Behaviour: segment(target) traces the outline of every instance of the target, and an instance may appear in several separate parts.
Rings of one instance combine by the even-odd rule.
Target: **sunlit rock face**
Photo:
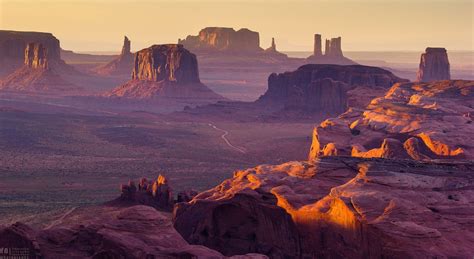
[[[428,82],[438,80],[450,80],[450,66],[446,49],[444,48],[426,48],[426,51],[421,56],[419,68],[417,75],[417,81],[422,82]]]
[[[225,52],[259,52],[263,50],[260,46],[260,42],[259,33],[245,28],[243,28],[237,31],[232,28],[216,27],[208,27],[201,30],[197,36],[188,36],[183,40],[179,40],[178,43],[183,45],[188,49],[197,53],[202,52],[216,51]]]
[[[10,73],[23,66],[25,59],[25,50],[28,44],[32,43],[41,44],[44,49],[47,49],[46,56],[50,63],[56,60],[60,60],[60,41],[50,33],[32,32],[8,31],[0,30],[0,76]]]
[[[207,246],[228,255],[256,252],[268,255],[272,258],[409,258],[432,257],[468,257],[474,250],[474,230],[471,221],[474,198],[472,177],[474,165],[468,162],[446,163],[423,163],[406,160],[401,167],[401,160],[325,157],[309,162],[291,162],[275,166],[264,165],[234,173],[233,178],[226,180],[216,187],[198,195],[190,203],[178,203],[174,212],[174,226],[188,242]]]
[[[309,160],[322,156],[331,155],[365,157],[402,158],[420,160],[443,159],[474,159],[474,143],[469,136],[474,132],[474,125],[472,115],[474,111],[474,81],[451,81],[447,80],[428,83],[397,83],[382,97],[373,99],[365,109],[351,109],[336,118],[326,120],[313,130],[313,141],[309,156]]]
[[[323,112],[333,114],[339,114],[345,111],[349,106],[354,107],[362,107],[366,105],[374,95],[383,93],[396,82],[407,81],[397,77],[390,72],[380,68],[356,65],[351,66],[329,65],[303,65],[295,71],[278,74],[271,74],[268,79],[268,89],[265,94],[260,97],[259,102],[280,104],[283,109],[300,110],[307,112]]]
[[[132,80],[142,80],[158,82],[164,81],[168,82],[185,83],[200,83],[196,56],[190,52],[181,45],[171,44],[166,45],[154,45],[151,47],[140,51],[136,53],[132,74]]]
[[[131,42],[126,35],[125,37],[121,53],[117,58],[106,64],[98,67],[93,70],[98,74],[103,75],[130,75],[133,66],[134,56],[131,52]]]
[[[114,202],[121,202],[127,204],[137,204],[150,206],[155,208],[164,209],[171,209],[174,204],[173,192],[171,188],[168,183],[167,179],[163,176],[159,175],[157,179],[153,181],[150,181],[145,178],[140,179],[137,186],[132,180],[127,184],[123,184],[120,186],[121,196]]]
[[[80,88],[68,82],[61,77],[61,74],[65,73],[69,74],[73,73],[77,73],[73,68],[64,63],[64,61],[56,57],[56,54],[49,54],[52,52],[41,43],[27,43],[24,52],[24,65],[13,72],[0,81],[0,90],[17,91],[35,91],[48,92],[52,91],[59,92],[79,90]]]
[[[189,98],[199,98],[220,100],[224,99],[212,91],[200,82],[196,56],[181,45],[177,44],[167,44],[165,45],[155,45],[137,52],[135,55],[131,80],[123,85],[106,94],[108,96],[135,98],[170,97]]]

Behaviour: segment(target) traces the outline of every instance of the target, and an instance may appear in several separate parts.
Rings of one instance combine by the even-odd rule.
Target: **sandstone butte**
[[[328,64],[349,65],[353,65],[357,64],[357,63],[348,58],[344,57],[342,49],[342,38],[340,37],[330,39],[326,39],[325,44],[325,51],[323,54],[322,47],[322,41],[321,34],[314,34],[314,50],[312,55],[306,59],[308,63],[317,64]]]
[[[278,106],[282,109],[287,110],[296,110],[311,114],[317,112],[333,115],[339,114],[347,110],[348,107],[364,107],[369,103],[371,99],[383,95],[394,83],[407,81],[407,80],[399,78],[388,71],[380,68],[358,65],[344,66],[336,65],[310,64],[299,67],[296,71],[277,74],[271,74],[268,79],[268,88],[264,95],[261,96],[257,102],[267,105]]]
[[[322,122],[313,132],[313,141],[309,157],[310,160],[318,157],[331,155],[365,157],[378,157],[423,160],[442,159],[467,159],[472,160],[474,156],[474,142],[470,137],[474,131],[474,127],[472,115],[474,111],[474,81],[466,81],[458,80],[450,81],[446,80],[427,83],[398,83],[392,86],[385,96],[373,99],[365,109],[350,109],[342,115]]]
[[[223,100],[224,98],[215,93],[206,86],[200,82],[196,56],[179,44],[168,44],[166,45],[154,45],[148,48],[138,51],[135,55],[131,80],[107,93],[106,96],[113,97],[138,98],[172,97],[175,98],[190,98],[216,100]]]
[[[58,46],[53,45],[53,49],[49,49],[42,43],[29,43],[25,46],[23,57],[24,57],[22,66],[6,76],[0,82],[0,89],[3,90],[43,92],[48,91],[62,92],[67,91],[79,90],[80,88],[68,82],[61,77],[61,74],[73,74],[77,73],[73,68],[67,65],[64,61],[60,59]]]
[[[34,32],[24,32],[0,30],[0,76],[10,74],[15,70],[23,66],[25,58],[24,57],[26,48],[29,43],[40,43],[44,48],[48,50],[48,57],[49,61],[60,59],[60,41],[50,33]]]
[[[419,69],[417,73],[417,81],[422,82],[426,82],[440,80],[450,80],[450,66],[446,49],[444,48],[432,48],[428,47],[422,55],[421,54]]]

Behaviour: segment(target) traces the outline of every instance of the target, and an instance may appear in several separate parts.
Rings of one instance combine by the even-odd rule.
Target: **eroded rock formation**
[[[60,41],[50,33],[34,32],[30,32],[10,31],[0,30],[0,76],[8,74],[23,66],[25,58],[25,50],[30,43],[37,43],[41,44],[43,48],[47,50],[47,58],[49,62],[60,61]]]
[[[352,65],[356,64],[355,62],[345,57],[344,57],[341,44],[342,38],[340,37],[330,39],[326,39],[325,44],[325,51],[323,55],[322,48],[322,40],[320,34],[314,34],[314,48],[313,55],[307,58],[307,61],[316,64],[331,64],[348,65]]]
[[[4,90],[23,91],[64,91],[79,90],[79,88],[63,79],[60,75],[62,73],[75,73],[75,70],[67,65],[62,60],[57,58],[56,54],[50,54],[50,50],[45,47],[42,43],[28,43],[25,48],[24,53],[24,62],[23,66],[7,76],[2,80],[0,82],[0,89]]]
[[[174,204],[174,199],[172,190],[168,183],[167,179],[163,176],[159,175],[155,181],[150,181],[145,178],[141,178],[139,181],[138,186],[132,181],[127,184],[123,184],[120,186],[121,194],[119,200],[128,203],[144,205],[167,210],[171,209]]]
[[[397,83],[388,91],[384,97],[373,99],[365,109],[352,109],[336,118],[326,120],[314,129],[312,145],[309,158],[313,159],[317,157],[336,154],[346,156],[367,157],[399,158],[420,160],[443,159],[474,159],[474,144],[469,137],[474,130],[471,116],[474,112],[474,81],[440,81],[428,83]],[[333,152],[327,152],[329,148]]]
[[[214,51],[244,52],[257,52],[261,51],[259,33],[245,28],[236,31],[232,28],[214,27],[208,27],[201,30],[197,36],[188,36],[183,40],[179,40],[178,43],[183,45],[190,50],[197,53],[201,52]]]
[[[131,43],[127,36],[125,36],[123,45],[122,50],[120,56],[108,63],[104,65],[98,67],[93,70],[98,74],[103,75],[130,75],[130,71],[133,69],[134,54],[131,53]]]
[[[338,114],[343,112],[350,106],[362,107],[368,104],[370,98],[379,93],[381,96],[393,83],[407,81],[397,77],[390,72],[379,68],[356,65],[352,66],[326,65],[305,65],[292,72],[287,72],[280,74],[273,74],[268,77],[268,89],[266,93],[260,97],[258,102],[278,104],[284,109],[291,110],[299,110],[311,113],[318,112],[334,114]]]
[[[398,160],[327,157],[308,162],[291,162],[275,166],[266,165],[235,172],[234,176],[211,190],[201,193],[188,203],[180,203],[175,207],[174,226],[189,243],[204,245],[219,251],[226,255],[243,254],[251,252],[263,253],[273,258],[408,258],[431,257],[469,257],[474,249],[474,227],[470,224],[474,201],[472,175],[474,166],[471,162],[439,163],[402,162]]]
[[[417,81],[422,82],[426,82],[438,80],[450,80],[450,66],[446,49],[444,48],[426,48],[425,52],[421,56],[419,68],[417,75]]]
[[[132,78],[129,82],[115,89],[106,96],[111,96],[135,98],[169,97],[190,98],[223,99],[200,82],[196,56],[179,44],[168,44],[166,45],[154,45],[136,53],[133,65]]]

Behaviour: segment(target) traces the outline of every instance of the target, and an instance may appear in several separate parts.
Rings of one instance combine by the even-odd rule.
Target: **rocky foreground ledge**
[[[474,252],[474,162],[433,162],[427,163],[410,160],[368,159],[349,157],[325,157],[316,159],[312,162],[291,162],[274,166],[264,165],[242,171],[235,172],[234,177],[208,191],[201,193],[188,203],[180,203],[175,206],[174,217],[174,227],[189,243],[203,245],[229,255],[252,253],[262,253],[274,258],[443,258],[448,257],[469,258]]]

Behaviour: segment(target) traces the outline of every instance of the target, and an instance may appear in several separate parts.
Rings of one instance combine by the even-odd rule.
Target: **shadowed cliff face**
[[[449,64],[447,52],[445,48],[427,48],[425,52],[421,56],[419,68],[417,75],[417,81],[422,82],[426,82],[438,80],[450,80],[450,64]]]
[[[399,158],[420,160],[443,159],[472,159],[474,155],[474,144],[469,136],[474,132],[472,118],[474,103],[474,81],[439,81],[428,83],[397,83],[390,89],[384,97],[373,99],[370,104],[363,110],[352,109],[336,118],[326,120],[313,130],[313,142],[310,153],[309,160],[320,156],[335,155],[365,157]]]
[[[469,215],[474,212],[472,205],[473,199],[472,163],[424,163],[396,160],[328,157],[309,162],[291,162],[274,166],[266,165],[235,172],[234,176],[211,190],[201,193],[188,203],[180,203],[175,207],[174,224],[179,233],[190,243],[206,245],[228,255],[256,252],[268,255],[272,258],[408,258],[453,256],[464,257],[474,250],[474,234]]]
[[[358,89],[368,88],[375,92],[382,90],[383,92],[396,82],[407,81],[397,77],[390,72],[379,68],[356,65],[350,66],[328,65],[305,65],[292,72],[287,72],[280,74],[273,74],[268,77],[268,89],[266,93],[260,97],[259,102],[265,102],[278,103],[285,109],[294,109],[309,112],[324,112],[334,114],[339,114],[345,111],[349,105],[354,106],[364,102],[360,100],[355,100],[353,96],[358,96]],[[367,99],[367,97],[362,95],[361,99]]]

